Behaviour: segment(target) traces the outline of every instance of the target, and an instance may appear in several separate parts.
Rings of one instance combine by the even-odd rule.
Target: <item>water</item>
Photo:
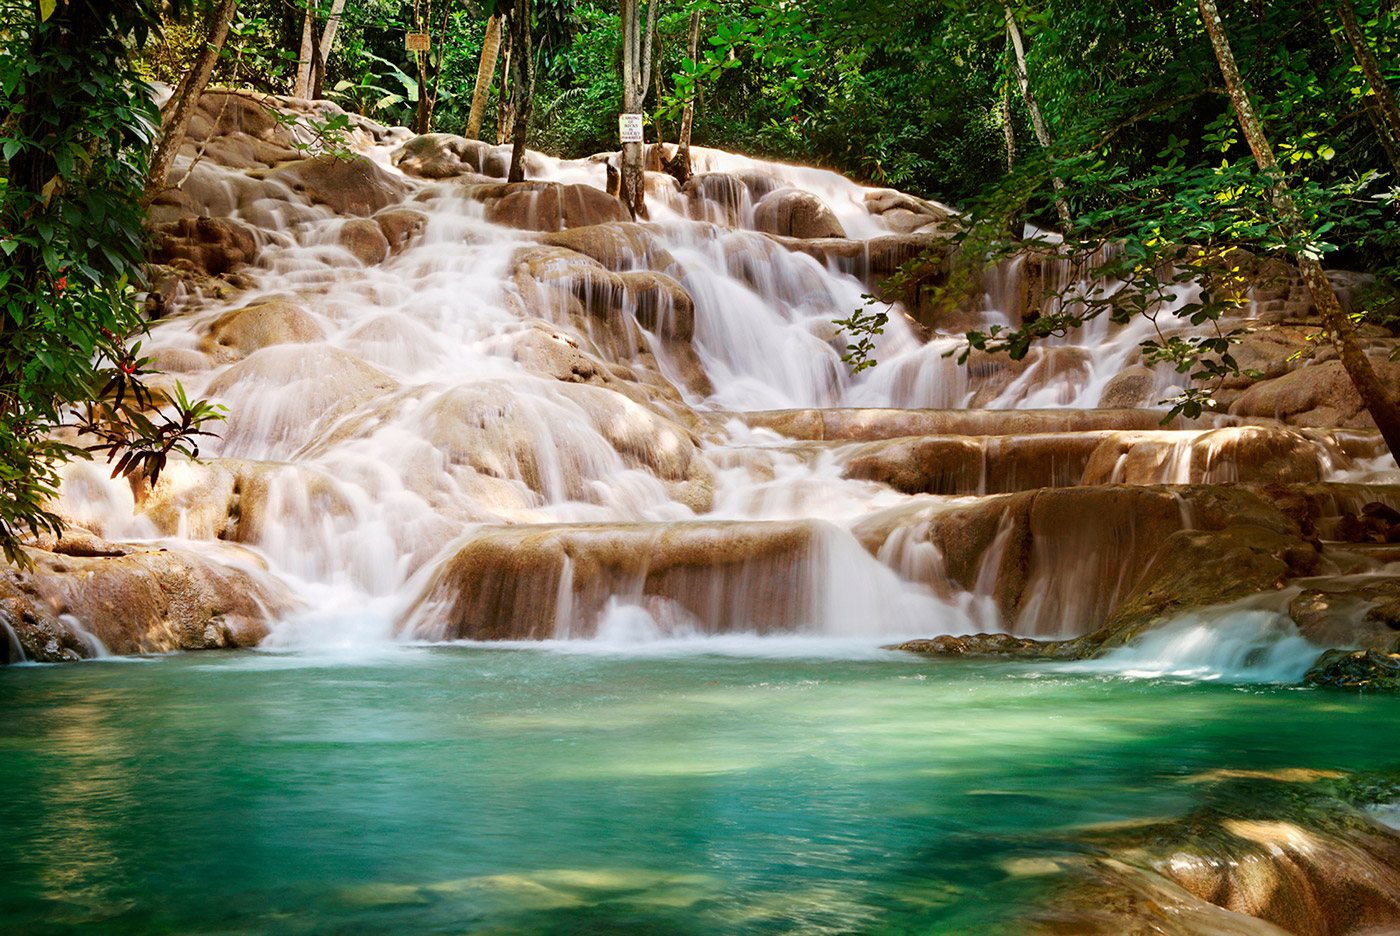
[[[1208,794],[1199,776],[1214,770],[1303,768],[1356,770],[1394,767],[1387,744],[1400,701],[1279,686],[1146,678],[916,658],[843,642],[728,639],[647,644],[645,653],[591,643],[519,647],[402,647],[371,661],[258,651],[0,670],[0,827],[0,932],[22,934],[537,934],[1018,933],[1021,917],[1063,882],[1040,873],[1048,858],[1084,850],[1075,833],[1086,826],[1183,815]]]

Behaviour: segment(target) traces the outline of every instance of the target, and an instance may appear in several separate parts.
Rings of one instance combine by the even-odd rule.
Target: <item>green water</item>
[[[465,933],[756,934],[1016,932],[1015,920],[1051,883],[1009,873],[1018,860],[1076,850],[1075,831],[1089,824],[1184,814],[1203,793],[1185,777],[1214,768],[1387,768],[1400,701],[1286,687],[1195,684],[867,654],[865,659],[765,658],[697,653],[649,656],[474,648],[410,648],[355,662],[243,653],[0,670],[0,932],[8,934],[446,934]]]

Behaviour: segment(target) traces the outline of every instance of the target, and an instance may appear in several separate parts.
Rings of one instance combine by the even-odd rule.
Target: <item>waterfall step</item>
[[[671,635],[792,632],[834,633],[854,624],[854,632],[942,630],[935,620],[951,610],[927,594],[907,596],[906,587],[845,531],[822,521],[699,521],[695,522],[539,524],[478,528],[462,539],[456,552],[444,562],[400,627],[421,640],[563,639],[597,636],[617,610],[648,618],[647,627]]]
[[[1042,488],[1111,483],[1139,484],[1321,481],[1341,471],[1358,470],[1358,462],[1385,454],[1384,443],[1377,431],[1300,429],[1278,426],[1236,426],[1214,429],[1096,429],[988,434],[928,434],[855,441],[849,438],[793,439],[716,450],[711,456],[723,467],[748,467],[771,471],[779,452],[813,466],[826,457],[843,478],[876,481],[907,494],[982,495]],[[940,411],[884,411],[930,417],[924,425],[937,424]],[[918,426],[918,420],[909,420],[904,427]]]

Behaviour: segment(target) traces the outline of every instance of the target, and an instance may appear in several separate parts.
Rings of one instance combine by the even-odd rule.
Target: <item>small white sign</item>
[[[639,143],[644,141],[644,125],[643,114],[637,113],[621,113],[619,117],[619,130],[622,143]]]

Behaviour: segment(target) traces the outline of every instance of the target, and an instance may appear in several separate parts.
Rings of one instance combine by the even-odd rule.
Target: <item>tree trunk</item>
[[[501,86],[498,98],[498,108],[495,144],[502,145],[509,142],[514,123],[512,104],[511,82],[513,51],[509,30],[504,35],[505,41],[501,72]]]
[[[690,158],[690,144],[696,94],[698,90],[698,85],[692,88],[683,110],[676,154],[666,167],[667,171],[683,185],[687,182],[693,173]],[[699,36],[702,13],[697,9],[691,15],[687,51],[689,60],[693,63],[697,61]]]
[[[1012,123],[1010,89],[1009,82],[1003,86],[1003,93],[1000,107],[1003,132],[1005,143],[1005,157],[1008,174],[1014,170],[1016,150],[1014,127]]]
[[[619,6],[623,29],[623,66],[624,112],[631,114],[640,113],[646,97],[656,14],[659,0],[651,0],[644,42],[644,34],[641,21],[641,0],[620,0]],[[635,219],[646,219],[643,155],[643,145],[639,141],[622,144],[620,197]]]
[[[1394,167],[1400,173],[1400,161],[1396,154],[1400,146],[1400,108],[1395,95],[1386,82],[1379,63],[1357,22],[1351,0],[1340,0],[1339,11],[1345,33],[1358,63],[1372,90],[1377,108],[1383,118],[1384,128],[1381,132],[1382,140]]]
[[[325,66],[330,54],[346,0],[333,0],[320,42],[315,47],[312,88],[312,97],[319,99],[322,95],[325,73]]]
[[[481,126],[488,96],[501,46],[501,18],[499,14],[488,19],[466,134],[469,139],[479,139]]]
[[[515,0],[510,14],[512,38],[512,46],[516,51],[512,65],[513,146],[507,182],[522,182],[525,177],[524,160],[535,85],[535,71],[531,27],[533,0]]]
[[[167,176],[184,141],[190,123],[201,96],[211,77],[226,39],[238,0],[222,0],[211,17],[207,38],[182,82],[158,137],[155,149],[149,166],[142,199],[143,207],[148,206],[165,189]]]
[[[1022,36],[1010,6],[1005,6],[1005,14],[1008,34],[1015,52],[1015,73],[1022,97],[1030,114],[1034,131],[1041,146],[1046,148],[1050,147],[1050,136],[1034,94],[1030,86]],[[1061,221],[1066,227],[1071,223],[1071,217],[1067,203],[1063,197],[1065,184],[1062,178],[1055,176],[1052,181],[1056,192],[1056,210]]]
[[[1392,455],[1400,459],[1400,408],[1389,395],[1359,344],[1353,324],[1343,310],[1333,288],[1315,255],[1300,250],[1297,260],[1304,280],[1342,362],[1363,403],[1380,430]],[[1237,119],[1261,171],[1272,176],[1271,199],[1285,221],[1287,233],[1294,236],[1303,232],[1303,219],[1279,171],[1272,149],[1257,115],[1253,109],[1234,59],[1215,0],[1198,0],[1201,16],[1215,51]]]
[[[315,0],[306,0],[306,10],[304,19],[301,43],[292,97],[306,98],[310,84],[313,54],[315,11]]]

